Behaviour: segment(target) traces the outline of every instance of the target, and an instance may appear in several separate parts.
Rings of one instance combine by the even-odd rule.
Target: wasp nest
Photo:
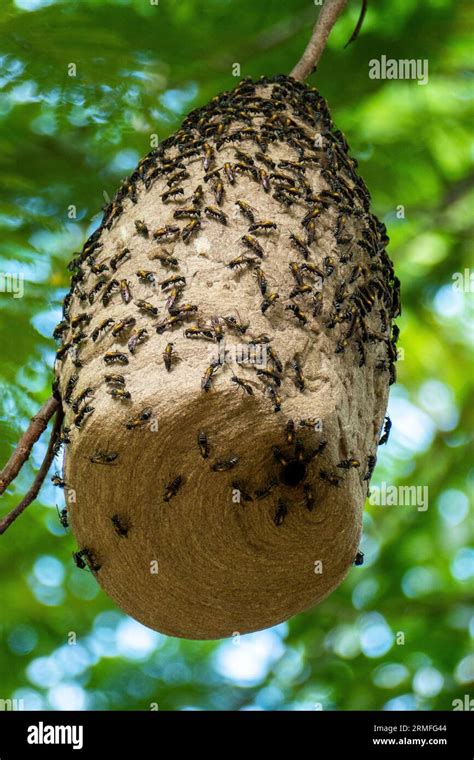
[[[179,131],[143,159],[105,211],[103,222],[69,266],[73,273],[71,290],[64,303],[64,318],[54,333],[61,341],[56,364],[57,390],[66,413],[61,442],[66,443],[63,481],[68,502],[61,519],[70,521],[78,546],[75,562],[89,570],[121,608],[147,626],[172,635],[200,639],[224,637],[269,627],[319,602],[341,582],[351,565],[363,559],[358,551],[362,511],[384,421],[389,386],[395,378],[396,338],[390,322],[399,312],[398,282],[386,252],[386,229],[369,210],[370,197],[342,133],[334,130],[326,103],[317,91],[284,76],[243,82],[188,116]]]

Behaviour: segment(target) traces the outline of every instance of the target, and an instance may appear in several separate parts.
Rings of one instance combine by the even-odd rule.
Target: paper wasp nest
[[[198,639],[226,637],[271,626],[319,602],[340,583],[358,556],[362,512],[383,423],[396,353],[391,321],[399,312],[398,282],[385,249],[385,227],[369,212],[369,193],[358,175],[343,135],[334,130],[326,103],[316,90],[285,76],[244,82],[188,116],[179,131],[141,161],[104,213],[104,221],[70,265],[73,285],[64,305],[64,320],[54,332],[61,340],[56,366],[58,388],[66,414],[64,426],[67,515],[79,547],[76,561],[93,572],[101,586],[121,608],[147,626],[172,635]]]

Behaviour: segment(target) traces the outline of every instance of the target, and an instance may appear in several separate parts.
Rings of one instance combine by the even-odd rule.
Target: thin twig
[[[0,495],[4,492],[10,483],[14,480],[29,457],[34,444],[39,438],[47,427],[49,421],[58,408],[59,402],[55,397],[51,397],[46,401],[37,414],[33,416],[28,428],[22,436],[8,462],[0,473]]]
[[[60,435],[64,414],[61,406],[58,404],[56,416],[47,451],[33,484],[20,503],[0,521],[0,535],[2,535],[7,529],[17,518],[34,500],[38,494],[54,458],[55,449],[55,445]]]
[[[359,18],[355,28],[351,36],[348,41],[344,47],[345,48],[357,39],[358,36],[363,24],[367,10],[368,0],[363,0],[362,4]]]
[[[300,60],[289,74],[295,79],[302,82],[313,72],[321,57],[331,30],[340,15],[347,4],[347,0],[325,0],[312,33],[310,40]]]

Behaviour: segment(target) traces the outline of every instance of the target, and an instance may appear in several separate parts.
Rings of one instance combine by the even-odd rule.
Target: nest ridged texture
[[[316,604],[339,584],[358,555],[362,512],[385,415],[389,386],[395,379],[396,340],[391,320],[399,314],[399,287],[386,251],[386,229],[369,210],[370,198],[342,134],[334,129],[326,103],[317,90],[282,76],[243,82],[187,116],[180,130],[145,157],[105,210],[103,222],[71,263],[72,284],[56,334],[61,341],[56,364],[57,387],[65,413],[65,487],[68,515],[83,562],[105,590],[126,612],[157,631],[189,638],[218,638],[268,627]]]

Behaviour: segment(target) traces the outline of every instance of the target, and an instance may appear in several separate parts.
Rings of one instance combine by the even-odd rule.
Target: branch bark
[[[17,518],[34,500],[38,494],[54,458],[55,445],[60,435],[64,414],[62,408],[56,400],[57,412],[47,451],[33,484],[20,503],[0,521],[0,534],[1,536]],[[50,402],[55,399],[49,399]],[[54,409],[50,416],[54,413]]]
[[[0,473],[0,495],[4,492],[10,483],[14,480],[29,457],[34,444],[46,429],[49,421],[61,404],[56,398],[51,397],[32,418],[29,426],[18,443],[15,450],[6,465]]]
[[[302,82],[308,77],[317,65],[323,52],[331,30],[335,23],[347,4],[347,0],[325,0],[324,4],[320,12],[310,40],[300,60],[290,73],[290,76]]]

